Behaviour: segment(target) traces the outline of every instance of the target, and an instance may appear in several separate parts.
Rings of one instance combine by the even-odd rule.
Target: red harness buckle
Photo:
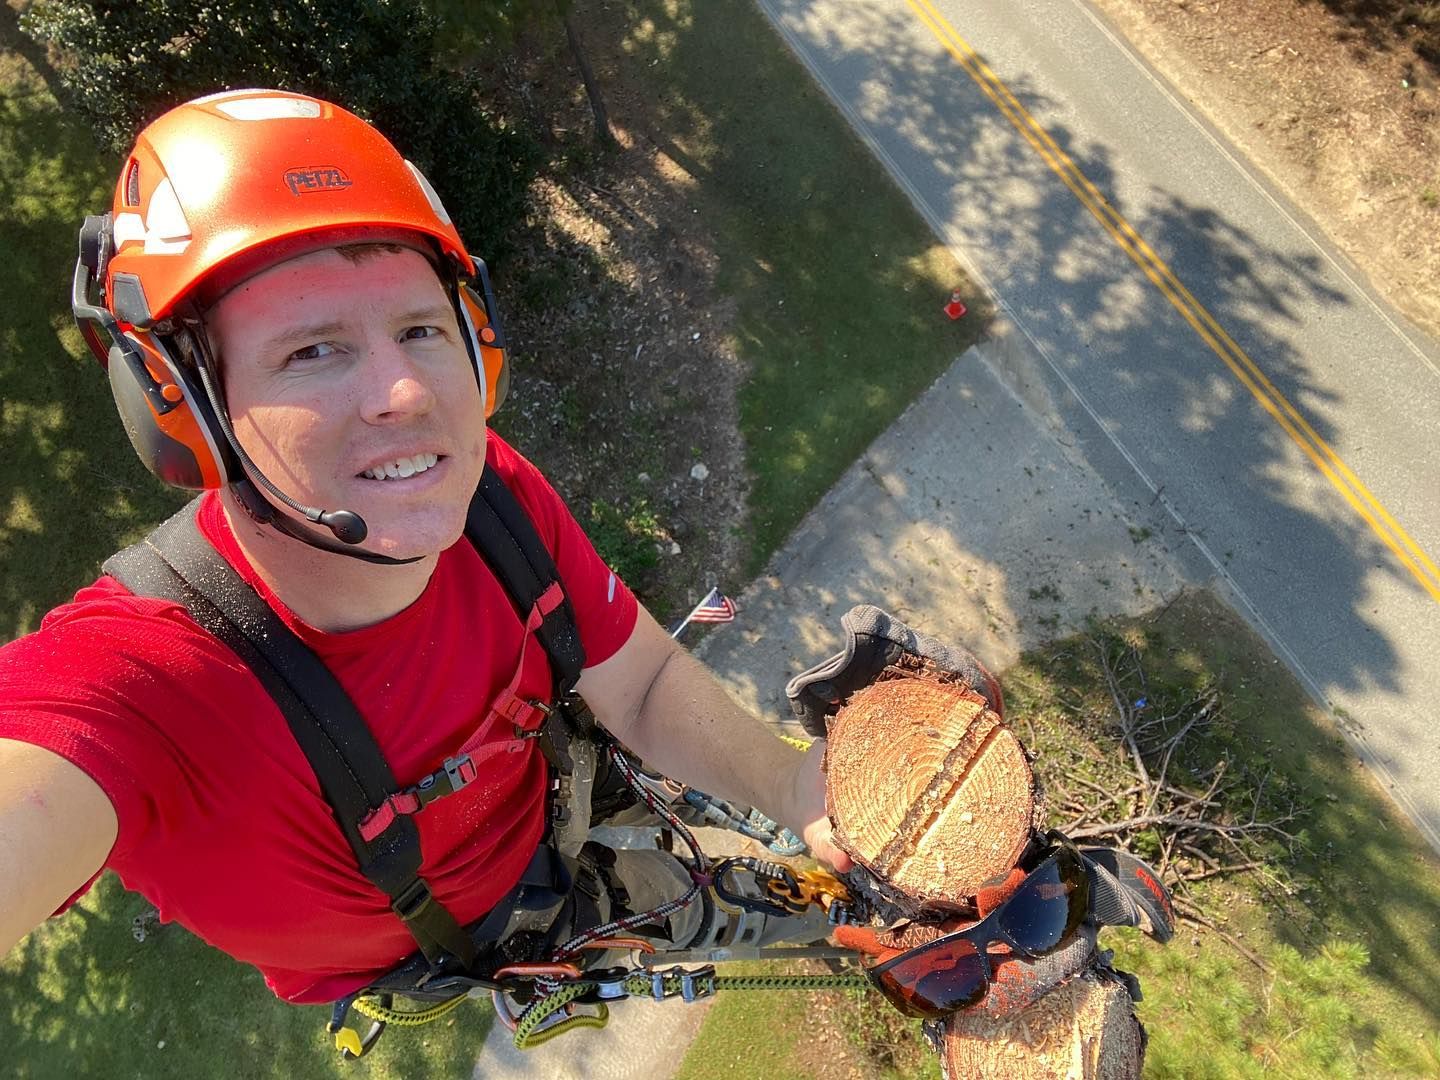
[[[535,603],[526,621],[520,656],[510,685],[499,692],[480,731],[487,730],[495,717],[512,726],[514,739],[488,743],[479,742],[479,731],[463,746],[458,756],[447,758],[442,766],[405,791],[390,795],[358,824],[358,829],[365,842],[372,842],[389,828],[399,814],[415,814],[435,800],[458,791],[476,779],[479,771],[470,753],[479,753],[482,759],[496,752],[519,752],[526,741],[542,735],[543,720],[553,712],[551,706],[538,699],[524,699],[515,692],[524,671],[525,651],[531,637],[546,617],[564,601],[564,592],[558,582],[553,582]]]
[[[539,734],[539,729],[545,717],[549,716],[553,710],[550,706],[538,699],[523,699],[506,688],[499,696],[499,702],[492,707],[492,714],[497,715],[512,725],[517,738],[532,738]]]
[[[380,807],[370,812],[358,825],[362,839],[371,842],[389,828],[398,814],[415,814],[435,800],[458,791],[476,779],[479,771],[468,753],[447,758],[442,767],[424,778],[417,784],[405,791],[388,796]]]

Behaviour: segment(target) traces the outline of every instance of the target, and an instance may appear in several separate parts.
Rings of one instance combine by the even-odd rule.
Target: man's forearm
[[[795,774],[805,753],[785,743],[768,726],[734,703],[709,669],[689,654],[677,649],[657,674],[641,704],[634,721],[621,736],[624,742],[652,767],[673,778],[718,797],[756,807],[785,824],[795,827]]]

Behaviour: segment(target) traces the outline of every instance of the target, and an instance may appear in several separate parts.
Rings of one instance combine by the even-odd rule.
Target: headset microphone
[[[351,511],[326,511],[302,506],[278,490],[260,473],[252,468],[253,476],[279,500],[311,520],[330,529],[342,543],[335,542],[302,527],[280,512],[257,489],[249,475],[231,485],[246,513],[257,523],[269,526],[286,535],[317,549],[381,565],[405,565],[421,561],[422,556],[399,559],[362,550],[348,545],[359,543],[365,536],[363,520]]]
[[[367,526],[361,517],[352,511],[344,510],[323,512],[315,520],[333,533],[337,539],[347,544],[360,544],[367,536]]]
[[[338,510],[328,511],[301,504],[280,490],[263,474],[249,457],[234,436],[227,419],[222,425],[231,448],[240,459],[247,475],[251,477],[274,498],[301,515],[307,520],[325,527],[341,542],[348,545],[357,545],[365,540],[369,529],[359,514],[349,510]]]

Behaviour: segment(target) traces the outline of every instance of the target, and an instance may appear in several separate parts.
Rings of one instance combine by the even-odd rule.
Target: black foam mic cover
[[[366,538],[368,531],[366,524],[358,514],[347,510],[336,510],[321,513],[316,520],[322,525],[330,530],[337,539],[346,544],[359,544]]]

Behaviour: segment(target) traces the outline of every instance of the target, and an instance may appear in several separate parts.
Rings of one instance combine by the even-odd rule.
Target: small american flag
[[[690,621],[701,623],[720,623],[732,621],[735,617],[737,610],[733,600],[719,593],[718,588],[714,588],[699,604],[690,615]]]
[[[677,640],[690,623],[722,623],[732,621],[736,617],[737,607],[731,599],[720,594],[718,587],[712,589],[696,607],[670,630],[670,635]]]

